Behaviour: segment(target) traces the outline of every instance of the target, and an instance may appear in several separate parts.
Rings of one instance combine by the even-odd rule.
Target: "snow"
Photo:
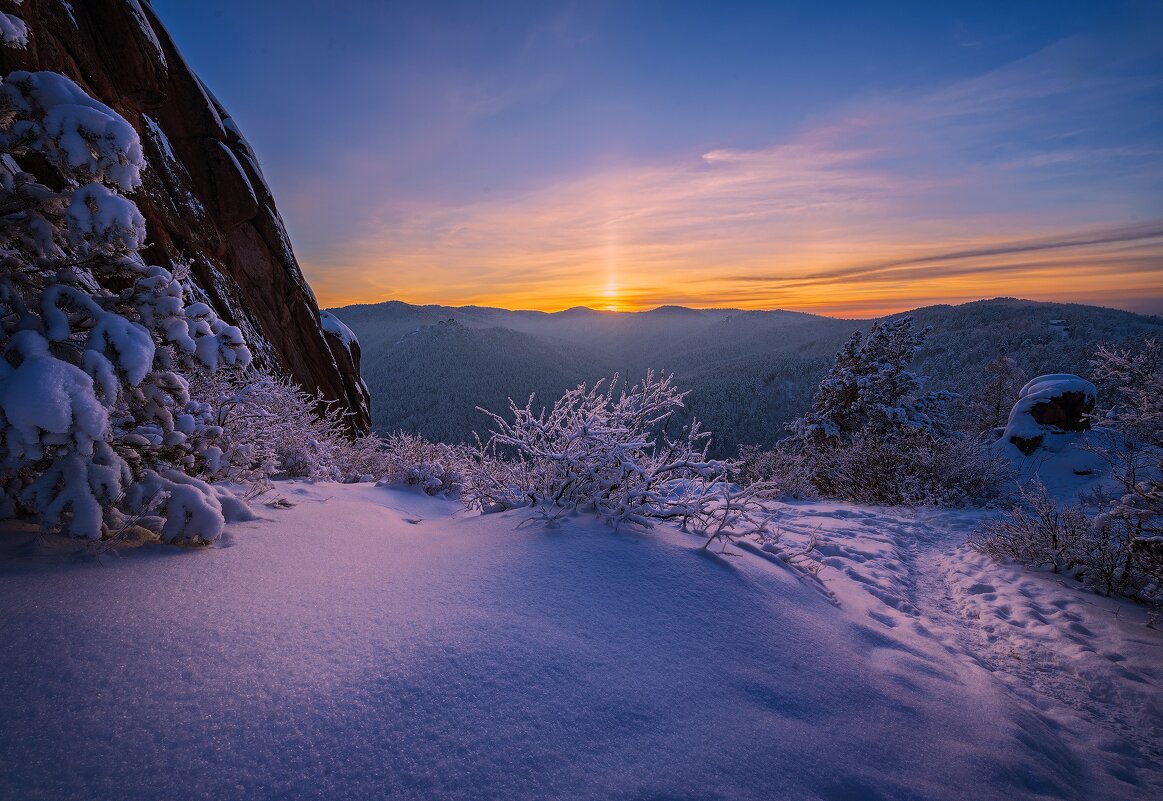
[[[1092,383],[1075,375],[1069,374],[1050,374],[1036,377],[1026,384],[1019,392],[1019,398],[1039,397],[1046,398],[1059,396],[1068,392],[1079,392],[1092,399],[1097,397],[1097,390]]]
[[[241,180],[246,191],[250,199],[256,207],[260,205],[257,194],[254,189],[250,179],[232,149],[225,142],[219,142],[218,146],[226,155],[232,164],[236,173]]]
[[[24,798],[493,798],[1146,799],[1159,797],[1163,633],[1143,626],[1144,611],[983,560],[959,544],[981,513],[904,512],[833,504],[781,504],[776,510],[788,547],[814,549],[825,568],[817,581],[764,551],[732,549],[733,557],[700,551],[702,540],[663,525],[644,535],[616,533],[580,515],[547,532],[518,511],[477,517],[450,500],[365,485],[278,483],[259,520],[230,525],[216,547],[184,550],[157,545],[97,556],[11,523],[1,536],[0,752],[6,795]]]
[[[72,80],[58,73],[17,71],[9,74],[0,87],[0,91],[17,113],[17,119],[1,139],[9,148],[14,142],[31,139],[33,147],[71,173],[86,176],[88,180],[109,182],[128,192],[140,184],[140,174],[144,160],[139,138],[132,126],[111,108],[91,97]]]
[[[141,5],[139,0],[127,0],[127,4],[131,13],[134,17],[139,29],[146,39],[153,51],[153,56],[164,69],[168,65],[164,51]]]
[[[75,245],[84,249],[102,243],[107,243],[124,250],[136,250],[144,245],[146,233],[144,218],[134,202],[111,191],[99,183],[91,183],[79,189],[74,193],[67,210],[69,231]]]
[[[34,331],[19,331],[11,337],[5,353],[20,353],[21,364],[12,369],[5,360],[0,360],[0,407],[7,425],[4,434],[9,449],[17,456],[40,458],[43,444],[42,433],[74,440],[81,455],[92,455],[94,442],[105,438],[108,432],[108,417],[105,409],[94,396],[92,379],[80,368],[51,356],[46,340]]]
[[[156,142],[158,143],[167,162],[177,164],[178,160],[172,148],[171,142],[158,123],[147,115],[141,115],[147,129]]]
[[[16,16],[5,13],[0,13],[0,45],[22,49],[28,46],[28,29],[23,20]]]
[[[334,315],[330,312],[325,310],[320,310],[319,314],[321,326],[324,331],[337,337],[342,343],[345,349],[350,351],[353,343],[358,343],[358,339],[354,332]]]
[[[1019,391],[1019,398],[1012,409],[1002,439],[1003,443],[1010,443],[1012,437],[1031,439],[1053,433],[1060,433],[1053,427],[1044,426],[1036,421],[1030,411],[1036,406],[1068,393],[1081,393],[1093,403],[1097,397],[1097,388],[1090,382],[1072,374],[1050,374],[1034,378]],[[1075,437],[1050,437],[1039,447],[1059,449],[1067,445]]]

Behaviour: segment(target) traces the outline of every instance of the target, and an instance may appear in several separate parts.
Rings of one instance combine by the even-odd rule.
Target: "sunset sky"
[[[474,3],[264,0],[154,0],[155,7],[194,67],[231,112],[258,153],[307,275],[324,307],[383,300],[555,310],[577,305],[630,310],[666,304],[794,309],[852,317],[1002,295],[1090,303],[1163,314],[1163,2],[1069,2],[862,3],[678,2]]]

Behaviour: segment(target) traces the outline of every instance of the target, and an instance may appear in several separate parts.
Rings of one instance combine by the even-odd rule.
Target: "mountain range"
[[[363,354],[362,374],[372,396],[372,428],[382,434],[403,429],[445,442],[471,442],[475,433],[487,434],[487,419],[476,407],[502,411],[511,397],[522,404],[533,393],[537,403],[553,401],[570,387],[619,374],[634,382],[649,369],[675,374],[679,386],[690,391],[686,409],[713,433],[713,453],[733,455],[741,444],[770,445],[784,435],[784,423],[804,413],[841,344],[856,330],[869,328],[873,320],[839,319],[791,311],[750,311],[666,306],[643,312],[609,312],[580,307],[554,313],[475,307],[418,306],[392,301],[330,310],[359,336]],[[1028,376],[1054,372],[1087,373],[1089,357],[1098,343],[1128,343],[1148,337],[1163,337],[1163,318],[1092,306],[1000,298],[957,305],[936,305],[901,313],[932,330],[913,364],[930,389],[949,389],[967,398],[981,380],[986,363],[1000,355],[1009,355]]]

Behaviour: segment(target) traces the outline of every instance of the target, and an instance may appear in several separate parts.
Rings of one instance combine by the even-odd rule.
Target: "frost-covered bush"
[[[867,336],[858,331],[844,344],[830,373],[819,386],[810,414],[789,424],[792,437],[780,445],[784,455],[779,459],[790,472],[785,480],[794,484],[806,478],[818,494],[863,503],[958,506],[994,500],[1008,472],[1004,460],[987,450],[983,442],[951,432],[945,406],[955,395],[943,391],[923,391],[923,379],[907,369],[928,332],[915,330],[909,317],[875,323]],[[781,477],[772,475],[765,479],[779,482]]]
[[[1157,542],[1144,540],[1132,517],[1106,513],[1093,516],[1091,508],[1108,506],[1108,500],[1101,493],[1074,504],[1061,504],[1037,483],[1007,515],[986,523],[970,536],[970,545],[995,558],[1007,558],[1026,565],[1068,574],[1094,591],[1107,595],[1119,595],[1150,604],[1163,604],[1163,550]]]
[[[472,458],[468,449],[443,443],[433,443],[418,435],[406,432],[399,432],[386,436],[382,441],[384,465],[380,475],[380,485],[399,485],[419,488],[428,494],[458,494],[464,485],[465,475]]]
[[[1096,508],[1095,526],[1112,541],[1125,543],[1124,580],[1136,587],[1133,594],[1163,603],[1163,343],[1149,338],[1137,349],[1127,350],[1099,347],[1091,363],[1094,378],[1109,399],[1106,408],[1097,412],[1104,429],[1091,438],[1091,449],[1107,461],[1117,488],[1114,492],[1096,493],[1087,500]]]
[[[1144,491],[1148,493],[1158,486],[1160,461],[1163,457],[1163,343],[1149,338],[1138,348],[1127,351],[1100,346],[1091,362],[1092,373],[1105,404],[1095,411],[1096,422],[1101,428],[1090,436],[1091,449],[1108,463],[1113,477],[1128,495],[1140,494],[1139,486],[1145,483]]]
[[[139,138],[127,121],[62,75],[49,72],[13,72],[0,81],[0,322],[3,333],[0,381],[0,515],[38,517],[44,527],[95,540],[115,510],[161,513],[163,538],[173,541],[211,541],[221,532],[222,514],[214,492],[189,474],[211,434],[204,410],[190,403],[186,371],[247,364],[251,357],[238,329],[218,319],[183,272],[147,264],[138,252],[145,239],[144,219],[127,193],[139,186],[144,163]],[[59,173],[59,185],[48,186],[19,166],[24,157],[38,158]]]
[[[272,478],[303,478],[320,481],[374,480],[389,470],[389,461],[378,437],[349,438],[342,413],[319,395],[308,393],[287,377],[261,368],[242,371],[201,372],[191,379],[191,393],[212,421],[213,440],[202,450],[196,469],[203,479],[260,484]]]
[[[1103,425],[1116,427],[1128,439],[1145,447],[1163,448],[1163,342],[1148,338],[1135,348],[1125,350],[1100,345],[1090,363],[1094,383],[1099,387],[1101,396],[1107,400],[1106,407],[1096,412]]]
[[[970,536],[970,545],[995,558],[1007,558],[1026,565],[1049,568],[1055,573],[1070,572],[1084,562],[1088,542],[1092,536],[1091,520],[1079,504],[1060,506],[1041,484],[1037,484],[1023,492],[1022,503],[1015,505],[1007,515],[986,522]]]
[[[886,435],[877,436],[862,432],[855,434],[841,446],[829,449],[825,458],[818,457],[811,473],[814,484],[821,493],[859,503],[913,506],[931,505],[949,507],[990,504],[1004,495],[1003,487],[1013,476],[1010,463],[991,450],[983,441],[970,437],[940,438],[923,431],[903,429]]]
[[[673,437],[667,433],[668,423],[685,398],[669,376],[659,377],[649,371],[643,381],[624,389],[618,378],[589,387],[583,384],[567,392],[548,409],[535,409],[533,397],[522,407],[510,401],[511,420],[483,409],[495,424],[488,442],[480,443],[467,472],[462,497],[468,507],[490,511],[529,506],[550,521],[572,510],[589,511],[616,527],[626,524],[648,527],[658,520],[676,520],[702,533],[726,515],[736,516],[744,497],[754,496],[757,490],[740,490],[731,483],[732,464],[705,456],[710,433],[702,432],[696,420]]]
[[[741,447],[737,464],[740,482],[746,485],[762,483],[774,488],[778,495],[799,499],[816,497],[817,491],[811,479],[810,472],[802,451],[783,443],[778,443],[774,448],[767,450],[751,445]]]

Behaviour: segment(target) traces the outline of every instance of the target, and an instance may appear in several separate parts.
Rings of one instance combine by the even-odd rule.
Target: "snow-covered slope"
[[[84,558],[19,530],[0,535],[0,699],[0,759],[4,797],[55,799],[247,798],[1030,799],[1156,798],[1163,789],[1159,758],[1163,633],[1143,626],[1143,611],[983,562],[958,547],[972,514],[913,515],[823,504],[780,506],[780,524],[793,551],[815,537],[821,582],[792,570],[770,554],[732,548],[733,556],[709,554],[692,536],[667,528],[640,535],[613,532],[579,516],[553,532],[524,522],[523,512],[469,516],[454,502],[363,485],[276,485],[292,509],[261,507],[265,520],[233,525],[220,547],[194,551],[157,547]]]

